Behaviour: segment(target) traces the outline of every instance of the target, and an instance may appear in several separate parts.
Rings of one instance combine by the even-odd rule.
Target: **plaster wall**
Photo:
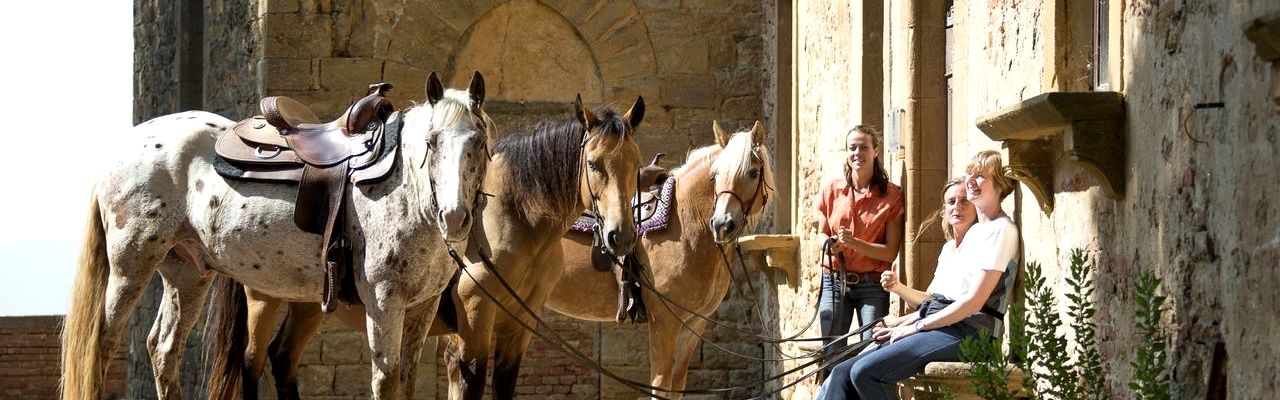
[[[1124,193],[1111,197],[1098,177],[1058,155],[1049,186],[1055,206],[1051,214],[1041,210],[1033,194],[1022,185],[1003,204],[1022,228],[1023,260],[1041,263],[1052,286],[1066,289],[1062,276],[1071,248],[1084,248],[1095,261],[1099,333],[1108,387],[1116,398],[1132,398],[1128,387],[1139,333],[1134,330],[1134,286],[1141,271],[1151,271],[1163,280],[1162,293],[1170,298],[1164,321],[1172,346],[1170,365],[1175,398],[1265,398],[1276,390],[1277,313],[1258,311],[1277,304],[1275,262],[1280,256],[1275,193],[1280,176],[1268,164],[1280,150],[1276,137],[1280,127],[1269,92],[1276,78],[1271,65],[1262,59],[1242,31],[1250,21],[1275,13],[1280,5],[1266,1],[1184,2],[1133,1],[1111,4],[1111,90],[1124,93],[1126,118]],[[956,0],[954,15],[949,146],[944,177],[961,174],[971,154],[1003,147],[974,126],[979,117],[1049,91],[1090,91],[1088,28],[1093,16],[1070,1],[974,1]],[[822,156],[839,137],[837,113],[826,109],[830,103],[848,107],[853,95],[831,102],[840,90],[859,93],[845,61],[855,55],[849,44],[850,20],[827,16],[843,7],[822,2],[797,4],[797,73],[796,208],[804,216],[822,178]],[[886,6],[886,108],[896,106],[911,83],[905,80],[917,60],[905,59],[912,34],[901,1]],[[816,274],[804,271],[799,290],[779,293],[783,329],[802,326],[811,313]],[[813,263],[817,244],[805,239],[801,249],[802,272]],[[813,387],[800,384],[790,398],[808,398]],[[1222,108],[1196,108],[1196,104],[1223,102]],[[933,187],[942,182],[913,182]]]
[[[1050,186],[1055,206],[1052,213],[1043,212],[1025,186],[1004,203],[1023,229],[1023,260],[1043,264],[1051,285],[1065,291],[1063,276],[1071,248],[1085,249],[1095,259],[1099,334],[1108,387],[1117,398],[1128,398],[1135,349],[1141,339],[1134,329],[1136,304],[1133,291],[1139,272],[1151,271],[1163,280],[1162,292],[1170,298],[1164,323],[1171,340],[1171,366],[1175,398],[1252,398],[1268,396],[1275,389],[1274,363],[1260,360],[1276,358],[1275,335],[1256,328],[1276,325],[1275,313],[1251,313],[1249,304],[1275,304],[1273,264],[1277,254],[1274,192],[1278,176],[1268,168],[1258,168],[1277,153],[1277,120],[1268,99],[1272,74],[1243,35],[1243,27],[1251,20],[1277,11],[1274,3],[1239,1],[1227,3],[1132,2],[1111,7],[1119,22],[1110,45],[1118,47],[1121,61],[1110,66],[1120,78],[1110,89],[1125,94],[1127,121],[1125,194],[1110,197],[1097,176],[1059,156]],[[967,60],[955,76],[970,86],[957,92],[951,170],[960,172],[970,153],[999,147],[968,121],[1047,91],[1079,91],[1088,77],[1079,75],[1079,46],[1087,46],[1089,38],[1074,37],[1069,27],[1084,17],[1055,2],[958,2],[957,38],[968,38],[957,54]],[[1222,109],[1194,109],[1195,103],[1225,102]],[[1209,387],[1210,379],[1225,379],[1226,386]]]

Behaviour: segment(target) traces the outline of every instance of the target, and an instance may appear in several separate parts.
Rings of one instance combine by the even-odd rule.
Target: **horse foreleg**
[[[401,389],[402,399],[409,400],[414,399],[416,374],[421,352],[429,325],[428,321],[434,318],[435,310],[439,301],[439,295],[436,299],[419,304],[408,309],[405,316],[404,335],[402,339],[400,380],[399,384]]]
[[[373,399],[395,399],[399,394],[398,388],[402,341],[404,332],[405,310],[402,298],[388,294],[392,291],[388,288],[375,287],[376,297],[365,301],[366,306],[369,347],[371,351],[372,381]]]
[[[467,351],[473,347],[468,344],[466,340],[461,337],[462,333],[448,336],[445,352],[447,370],[449,382],[449,400],[476,400],[482,398],[487,371],[487,357],[473,358],[466,355]]]
[[[494,313],[498,312],[487,298],[482,299],[483,295],[466,296],[465,317],[459,319],[458,334],[449,336],[450,341],[446,350],[446,362],[450,385],[449,393],[452,400],[480,400],[483,396],[488,364]]]
[[[514,399],[519,376],[519,368],[530,342],[532,333],[509,318],[503,318],[495,328],[496,341],[495,339],[493,382],[495,399]],[[529,326],[537,327],[536,322],[528,322]]]
[[[256,291],[246,286],[243,291],[246,302],[246,315],[247,335],[245,344],[243,366],[241,373],[241,380],[242,394],[244,400],[257,400],[260,380],[269,354],[268,345],[278,317],[281,300],[269,296]]]
[[[662,310],[652,313],[649,323],[650,360],[651,376],[650,385],[657,388],[672,389],[672,369],[676,352],[680,327],[678,317],[659,307]],[[678,398],[680,394],[653,393],[668,397]],[[650,297],[646,296],[646,300]]]
[[[172,256],[165,259],[161,266],[161,275],[163,279],[163,294],[158,310],[158,315],[148,336],[147,345],[151,360],[156,383],[157,396],[161,399],[182,399],[182,393],[179,378],[181,363],[191,329],[200,317],[211,280],[200,275],[192,267],[195,263]]]
[[[681,327],[676,327],[675,344],[672,355],[673,363],[670,367],[672,398],[680,398],[681,392],[686,388],[689,366],[695,351],[701,342],[701,336],[705,329],[707,322],[703,319],[695,317],[687,321],[688,329]]]
[[[289,303],[289,311],[279,331],[272,340],[268,348],[270,355],[273,376],[278,400],[299,400],[297,379],[298,373],[298,365],[303,354],[303,349],[310,340],[318,331],[324,320],[324,315],[318,303]]]

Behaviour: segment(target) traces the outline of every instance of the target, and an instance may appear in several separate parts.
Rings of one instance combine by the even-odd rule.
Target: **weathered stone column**
[[[903,14],[906,19],[899,34],[904,35],[906,47],[904,76],[897,77],[902,81],[905,114],[902,129],[902,140],[906,156],[906,170],[902,184],[906,195],[906,237],[908,241],[916,236],[921,222],[942,203],[939,188],[947,177],[948,148],[947,131],[947,97],[945,75],[945,9],[943,0],[914,0],[908,2]],[[924,289],[931,280],[942,243],[940,235],[930,231],[930,236],[922,237],[911,245],[904,248],[905,262],[902,274],[904,282],[913,288]]]

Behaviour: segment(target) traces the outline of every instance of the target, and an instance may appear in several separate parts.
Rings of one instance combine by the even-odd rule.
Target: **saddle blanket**
[[[640,218],[637,222],[637,233],[641,235],[651,231],[659,231],[668,227],[670,208],[674,195],[674,187],[677,180],[673,177],[669,177],[665,181],[656,196],[644,191],[633,201],[633,207],[640,209]],[[595,216],[589,212],[585,212],[572,224],[571,231],[593,233],[596,220]],[[649,195],[650,199],[645,199],[645,195]]]

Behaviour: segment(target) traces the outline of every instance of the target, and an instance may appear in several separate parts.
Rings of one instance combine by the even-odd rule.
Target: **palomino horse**
[[[139,296],[157,269],[164,280],[164,295],[148,343],[160,399],[182,398],[176,374],[188,334],[199,316],[214,270],[266,295],[291,301],[320,302],[324,272],[320,264],[321,236],[301,230],[294,222],[296,185],[223,179],[214,166],[215,136],[231,129],[235,122],[209,112],[195,111],[158,117],[135,127],[114,164],[98,179],[90,205],[89,222],[70,309],[65,321],[62,355],[63,399],[100,400],[107,358],[113,353]],[[428,83],[429,104],[404,111],[401,148],[387,176],[373,183],[354,185],[347,193],[345,233],[355,242],[352,266],[359,298],[367,307],[374,399],[397,398],[402,361],[417,357],[401,357],[407,329],[424,325],[433,318],[440,297],[456,270],[446,249],[446,241],[463,241],[468,238],[486,164],[491,121],[481,108],[484,97],[483,78],[476,72],[468,91],[444,91],[433,73]]]
[[[435,320],[430,334],[459,333],[451,338],[449,361],[452,398],[480,398],[483,394],[488,357],[492,348],[496,361],[494,385],[497,398],[513,398],[520,362],[531,336],[519,323],[533,324],[531,315],[516,321],[495,308],[499,306],[518,315],[522,310],[517,300],[538,310],[560,274],[562,256],[558,240],[586,207],[598,210],[601,237],[608,249],[619,255],[632,251],[636,238],[628,201],[636,191],[635,177],[639,167],[640,153],[634,139],[634,129],[643,119],[644,105],[642,97],[624,115],[607,108],[594,112],[582,106],[580,95],[575,104],[575,117],[554,121],[541,121],[532,132],[511,133],[495,141],[493,158],[485,179],[485,192],[492,195],[483,208],[482,229],[472,233],[469,252],[482,251],[499,270],[490,272],[483,264],[472,263],[466,268],[453,295],[457,300],[450,316],[462,316],[458,321]],[[319,327],[322,316],[314,304],[292,303],[284,323],[268,347],[269,321],[250,321],[251,338],[246,356],[246,377],[260,377],[268,351],[279,398],[297,399],[296,382],[297,364],[305,345]],[[339,309],[333,314],[354,328],[364,329],[362,321],[350,317],[359,308]],[[250,310],[267,307],[274,311],[278,301],[259,297],[249,297]],[[406,393],[411,394],[414,370],[403,370]],[[511,284],[521,299],[513,299],[501,281]],[[246,397],[257,389],[246,382]],[[490,294],[499,297],[500,305],[489,299]]]
[[[764,146],[764,129],[758,120],[751,131],[729,135],[716,123],[712,123],[717,144],[692,150],[685,164],[671,173],[675,181],[674,212],[665,229],[647,232],[642,236],[640,249],[646,257],[650,281],[659,294],[644,289],[641,299],[647,304],[650,344],[651,387],[670,389],[672,393],[655,393],[664,397],[679,398],[686,385],[686,376],[691,358],[708,321],[702,317],[715,312],[727,294],[731,275],[726,260],[732,260],[731,243],[743,233],[753,229],[756,219],[764,210],[773,180],[770,157]],[[566,264],[558,288],[552,292],[545,306],[564,315],[589,321],[614,322],[617,310],[618,289],[614,274],[597,271],[592,265],[590,236],[572,231],[561,240]]]

